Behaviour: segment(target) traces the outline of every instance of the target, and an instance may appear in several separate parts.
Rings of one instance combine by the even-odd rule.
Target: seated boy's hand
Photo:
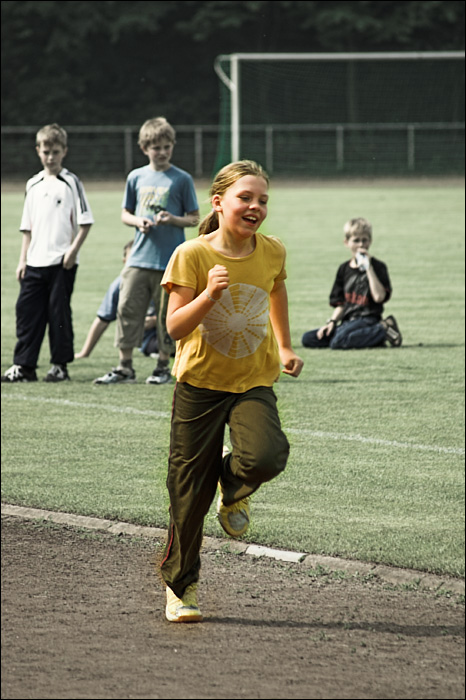
[[[366,249],[362,249],[356,253],[356,261],[361,271],[367,271],[369,268],[371,263],[371,259]]]
[[[320,341],[325,336],[329,336],[335,328],[335,324],[333,323],[327,323],[327,324],[321,327],[317,332],[317,337]]]

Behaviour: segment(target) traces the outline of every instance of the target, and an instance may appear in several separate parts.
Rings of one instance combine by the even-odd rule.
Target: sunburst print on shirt
[[[232,359],[239,359],[253,354],[266,337],[269,318],[269,308],[268,295],[264,290],[252,285],[237,282],[224,291],[221,298],[204,318],[200,328],[202,334],[207,343],[220,353]]]

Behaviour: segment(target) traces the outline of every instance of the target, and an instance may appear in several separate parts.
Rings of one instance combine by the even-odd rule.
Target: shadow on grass
[[[464,347],[465,343],[427,343],[419,342],[421,343],[409,344],[411,345],[405,344],[399,349],[425,348],[427,349],[434,348],[451,348]]]
[[[402,625],[389,622],[361,622],[357,623],[339,622],[309,622],[289,620],[279,620],[249,619],[238,617],[204,617],[203,624],[223,624],[254,627],[258,626],[282,628],[293,628],[302,629],[355,631],[359,630],[382,634],[386,633],[403,636],[422,638],[440,637],[451,636],[465,638],[465,628],[461,625]]]
[[[417,380],[413,379],[380,378],[378,377],[372,380],[365,378],[363,383],[366,385],[374,384],[378,385],[382,383],[387,383],[402,384],[413,383]],[[344,384],[342,383],[358,385],[361,383],[360,380],[355,378],[356,379],[312,379],[308,380],[309,383],[316,384]],[[306,382],[306,380],[300,379],[300,382]]]
[[[383,352],[387,351],[394,352],[401,352],[406,349],[423,348],[451,348],[464,347],[466,343],[428,343],[420,342],[418,343],[413,343],[409,344],[403,343],[401,347],[391,348],[388,346],[380,347],[382,346],[363,348],[353,348],[332,350],[333,352],[343,353],[354,352],[360,353],[363,352]],[[310,348],[297,345],[303,352],[322,352],[331,350],[329,347],[317,348]]]

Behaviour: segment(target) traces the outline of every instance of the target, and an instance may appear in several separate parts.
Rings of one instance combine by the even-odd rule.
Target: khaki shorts
[[[154,301],[157,314],[157,334],[159,349],[169,355],[175,350],[175,344],[168,334],[166,327],[166,317],[168,302],[168,294],[160,285],[164,272],[165,271],[133,267],[127,267],[122,271],[117,317],[117,322],[115,340],[115,346],[122,349],[140,347],[143,340],[145,318],[150,301]]]

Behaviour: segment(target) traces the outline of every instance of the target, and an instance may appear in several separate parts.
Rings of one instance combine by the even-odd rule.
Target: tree
[[[1,3],[2,17],[2,119],[4,125],[35,125],[56,121],[69,125],[100,124],[141,124],[147,117],[162,114],[175,124],[218,123],[219,87],[212,65],[217,54],[236,52],[430,50],[460,49],[464,47],[464,1],[436,1],[334,0],[313,1],[269,0],[236,1],[206,0],[134,1],[31,1],[5,0]]]

